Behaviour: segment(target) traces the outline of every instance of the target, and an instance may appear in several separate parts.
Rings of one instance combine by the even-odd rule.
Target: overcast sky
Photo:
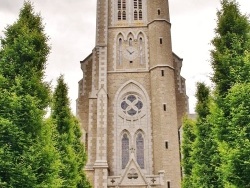
[[[32,0],[36,12],[40,12],[45,26],[45,31],[50,38],[50,44],[52,48],[48,61],[46,76],[46,80],[51,81],[55,85],[57,77],[61,74],[65,74],[65,80],[69,87],[69,94],[71,101],[71,108],[75,113],[76,105],[75,101],[78,95],[78,82],[82,77],[82,73],[80,67],[80,61],[90,54],[94,47],[95,41],[96,0]],[[172,42],[173,50],[179,57],[183,58],[182,76],[186,78],[186,86],[189,99],[190,112],[194,113],[195,99],[194,95],[196,88],[195,83],[199,81],[203,81],[211,85],[209,77],[211,75],[210,56],[209,52],[212,48],[210,42],[214,35],[214,29],[216,26],[216,12],[220,7],[220,0],[169,0],[170,8],[170,15],[172,26]],[[12,24],[18,17],[19,11],[23,4],[23,0],[0,0],[0,36],[3,36],[3,31],[7,24]],[[250,14],[250,0],[237,0],[243,13]]]

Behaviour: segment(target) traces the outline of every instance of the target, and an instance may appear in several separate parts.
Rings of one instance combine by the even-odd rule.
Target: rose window
[[[141,97],[139,97],[135,95],[131,94],[127,96],[122,100],[121,105],[122,110],[124,114],[131,116],[135,116],[141,113],[143,106],[143,104],[140,98]]]

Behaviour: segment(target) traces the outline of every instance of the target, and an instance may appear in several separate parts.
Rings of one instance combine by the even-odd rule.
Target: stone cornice
[[[147,24],[148,26],[153,23],[155,22],[162,21],[166,22],[167,23],[171,26],[171,24],[168,20],[164,19],[156,19],[152,21]]]

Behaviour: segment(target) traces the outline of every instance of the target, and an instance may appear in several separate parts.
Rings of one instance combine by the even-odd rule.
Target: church
[[[172,52],[171,39],[171,27],[168,0],[97,0],[96,43],[90,55],[80,62],[83,76],[79,83],[79,90],[77,102],[77,115],[80,119],[81,127],[84,133],[83,137],[88,158],[84,169],[90,182],[94,188],[147,188],[151,187],[160,188],[180,188],[182,175],[180,161],[180,131],[183,116],[188,113],[188,99],[185,88],[185,80],[181,75],[182,59]]]

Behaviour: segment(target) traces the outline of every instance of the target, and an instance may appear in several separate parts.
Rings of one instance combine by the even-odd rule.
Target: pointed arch
[[[129,32],[127,35],[126,39],[127,38],[128,41],[131,37],[134,42],[135,37],[135,34],[133,32]]]
[[[145,88],[138,82],[134,80],[130,80],[126,82],[117,90],[115,97],[115,101],[117,102],[119,95],[121,95],[122,92],[123,94],[122,90],[126,89],[124,88],[130,85],[133,85],[137,87],[137,93],[139,90],[139,94],[142,95],[140,96],[146,99],[146,101],[150,103],[150,99],[148,94]]]

